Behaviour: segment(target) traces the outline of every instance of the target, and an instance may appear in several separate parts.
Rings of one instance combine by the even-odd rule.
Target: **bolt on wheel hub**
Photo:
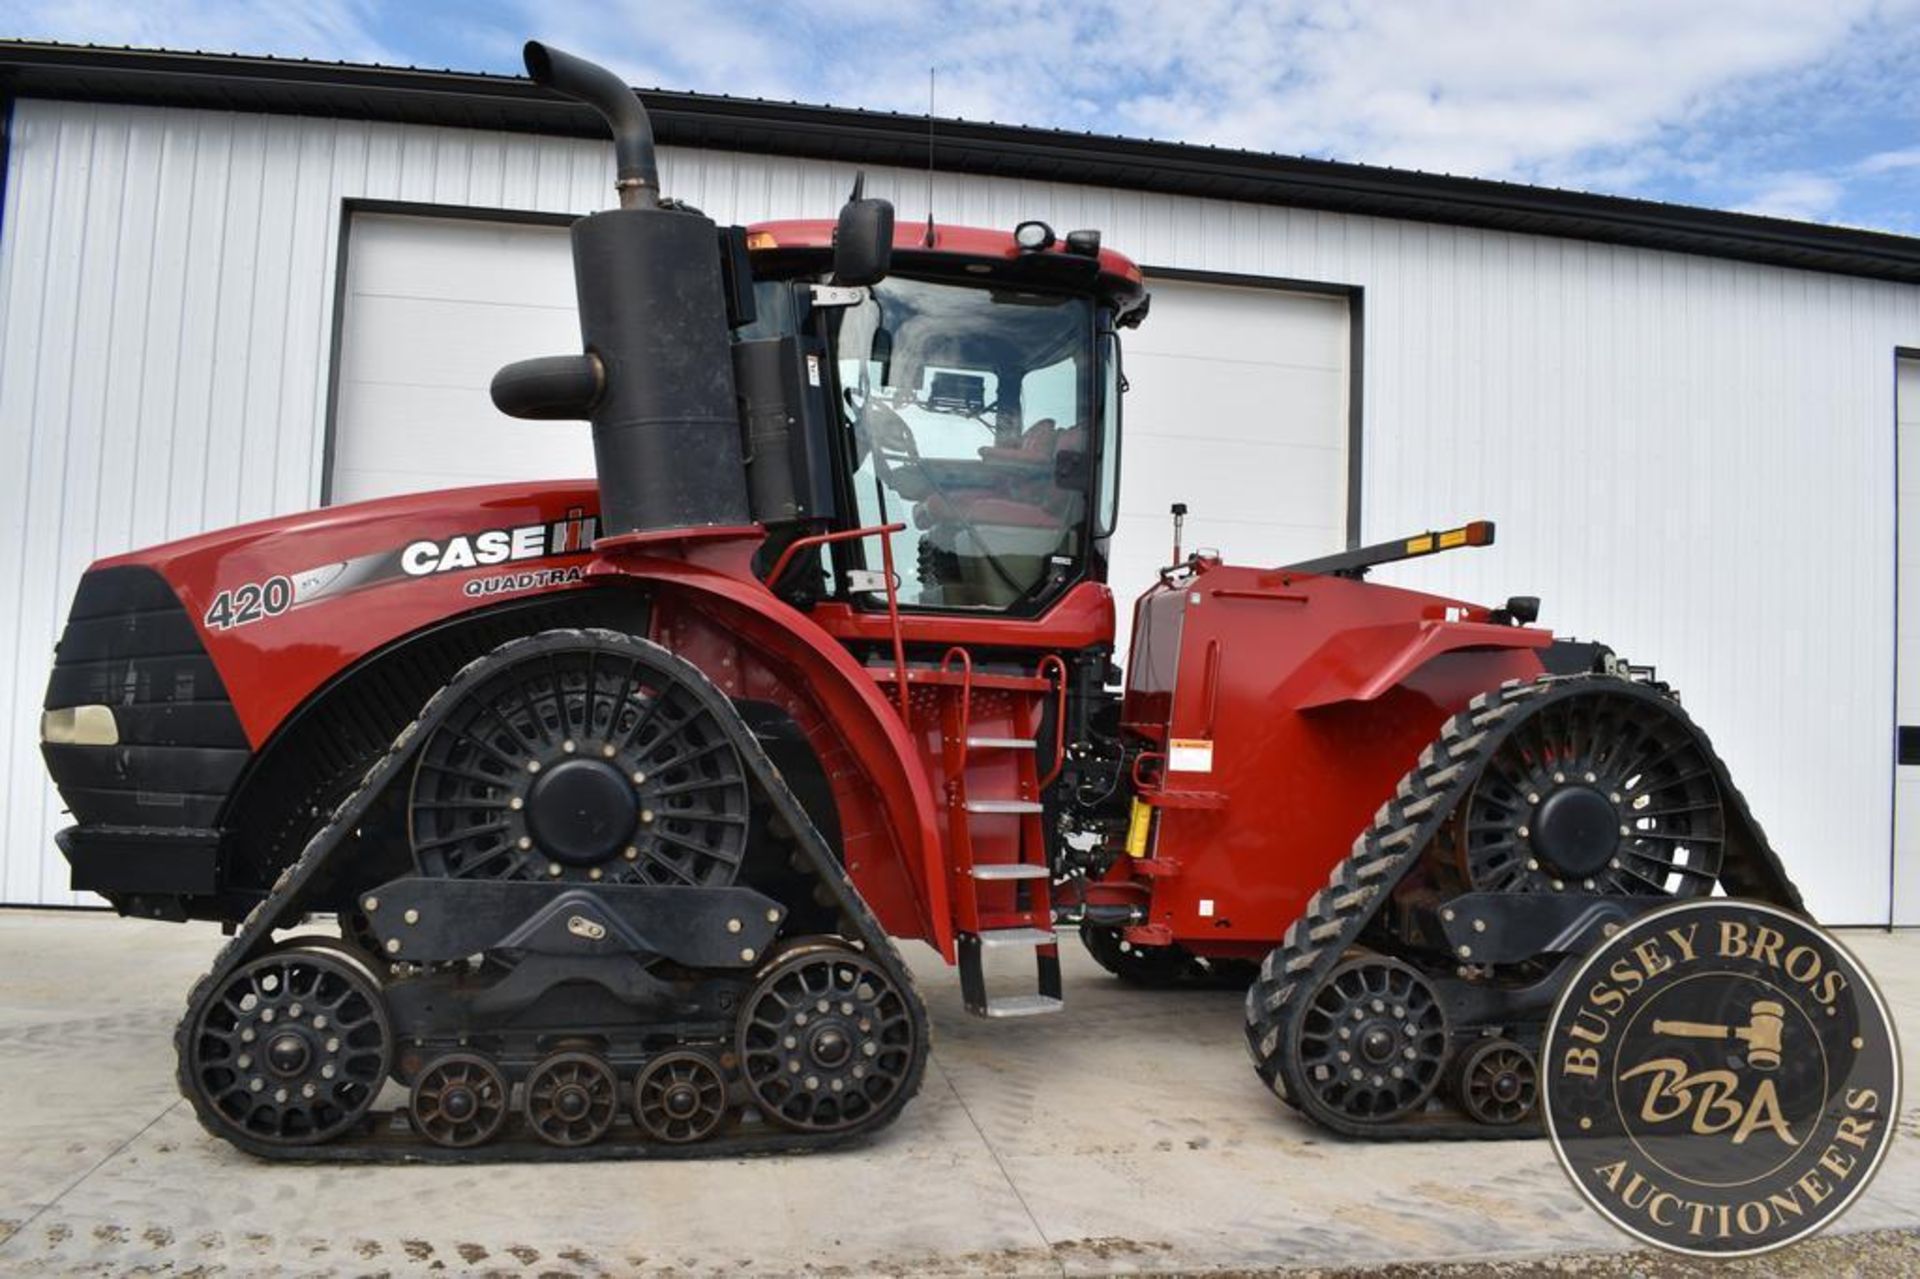
[[[293,1032],[282,1032],[270,1041],[265,1054],[270,1070],[283,1077],[295,1077],[305,1070],[312,1056],[311,1048],[303,1036]]]
[[[595,866],[615,857],[628,842],[638,822],[640,807],[630,781],[611,765],[599,760],[568,759],[537,776],[526,804],[528,826],[538,849],[556,862],[575,867]]]
[[[1605,868],[1620,844],[1621,814],[1603,793],[1585,785],[1571,785],[1555,790],[1538,806],[1534,824],[1534,842],[1542,858],[1567,877],[1586,877]]]
[[[1360,1050],[1363,1057],[1369,1062],[1376,1064],[1387,1062],[1395,1058],[1400,1036],[1394,1028],[1380,1023],[1374,1023],[1364,1029],[1360,1037]]]

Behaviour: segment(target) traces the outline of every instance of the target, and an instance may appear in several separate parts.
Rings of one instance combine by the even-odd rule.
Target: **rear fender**
[[[689,561],[627,550],[596,561],[587,573],[590,581],[618,578],[648,591],[653,601],[652,639],[701,668],[730,698],[770,702],[786,711],[808,738],[830,781],[840,818],[845,865],[857,888],[891,935],[924,938],[951,963],[955,960],[944,856],[931,781],[919,762],[922,754],[876,680],[842,646],[805,614],[783,603],[755,580]]]

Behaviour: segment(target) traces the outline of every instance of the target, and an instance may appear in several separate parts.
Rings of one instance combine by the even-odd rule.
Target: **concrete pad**
[[[129,922],[91,913],[5,912],[0,925],[0,1269],[31,1273],[178,1271],[845,1274],[1048,1274],[1271,1269],[1606,1254],[1634,1267],[1629,1243],[1578,1199],[1543,1141],[1369,1146],[1332,1139],[1291,1115],[1254,1078],[1240,1041],[1240,997],[1230,992],[1140,992],[1121,986],[1066,944],[1068,1012],[1054,1017],[986,1023],[963,1014],[956,977],[920,946],[910,952],[935,1022],[934,1058],[923,1092],[891,1130],[856,1150],[813,1156],[698,1162],[424,1168],[277,1167],[256,1162],[204,1134],[173,1090],[170,1033],[188,987],[219,944],[212,929]],[[1884,1169],[1839,1229],[1886,1231],[1905,1250],[1920,1219],[1920,1107],[1909,1107]],[[1905,1022],[1920,1025],[1920,934],[1846,936]]]

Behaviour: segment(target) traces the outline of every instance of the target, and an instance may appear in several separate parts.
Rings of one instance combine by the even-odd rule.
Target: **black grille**
[[[84,826],[210,828],[249,755],[248,743],[227,694],[186,611],[165,581],[152,568],[124,566],[91,571],[82,578],[59,645],[45,703],[48,710],[95,704],[112,706],[120,740],[113,746],[43,744],[43,754],[55,782],[76,820]]]

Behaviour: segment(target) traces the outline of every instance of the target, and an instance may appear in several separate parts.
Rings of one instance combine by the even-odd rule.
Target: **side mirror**
[[[867,199],[862,197],[864,178],[863,174],[856,182],[851,196],[840,212],[834,235],[834,283],[845,286],[865,286],[877,283],[888,275],[893,241],[894,211],[890,202],[880,198]]]

